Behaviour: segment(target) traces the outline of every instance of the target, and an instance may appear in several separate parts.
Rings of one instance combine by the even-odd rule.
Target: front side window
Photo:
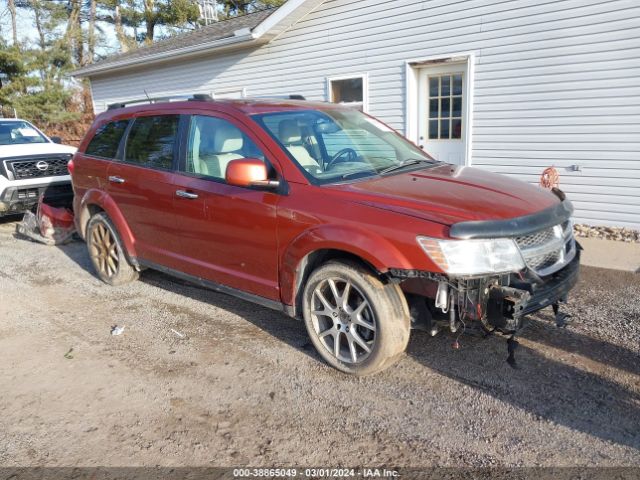
[[[245,133],[229,121],[215,117],[194,115],[191,120],[189,129],[186,164],[184,169],[187,173],[224,180],[227,166],[232,160],[244,158],[257,158],[264,161],[265,157],[263,153]]]
[[[0,121],[0,145],[14,145],[21,144],[46,143],[49,141],[40,132],[27,122],[23,121]]]
[[[128,120],[121,120],[107,123],[99,127],[86,149],[85,154],[93,156],[111,159],[116,157],[121,139],[125,131],[128,124]]]
[[[436,163],[430,156],[380,122],[356,110],[348,109],[336,109],[323,111],[315,110],[279,112],[256,115],[253,117],[281,146],[284,150],[306,173],[309,178],[316,183],[328,183],[347,179],[385,174],[389,171],[396,171],[396,167],[427,162],[431,164]]]
[[[178,128],[179,119],[178,115],[139,117],[135,119],[128,136],[125,149],[125,158],[126,162],[148,167],[168,170],[172,168]]]

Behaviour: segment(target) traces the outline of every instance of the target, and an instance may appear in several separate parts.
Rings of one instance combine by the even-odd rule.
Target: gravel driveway
[[[14,237],[14,222],[0,219],[0,466],[68,465],[315,466],[494,466],[638,466],[640,459],[640,275],[584,268],[581,282],[567,309],[574,321],[568,329],[556,329],[548,312],[532,318],[522,335],[518,358],[520,371],[507,366],[505,338],[463,336],[461,350],[451,349],[452,337],[444,333],[434,338],[420,332],[413,333],[406,357],[398,365],[372,378],[348,378],[323,364],[308,343],[303,324],[271,310],[193,286],[149,270],[135,284],[113,289],[93,277],[83,242],[51,248]],[[124,334],[111,337],[110,327],[124,324]]]

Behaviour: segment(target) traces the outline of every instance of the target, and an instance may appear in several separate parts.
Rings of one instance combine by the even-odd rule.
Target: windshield
[[[327,111],[307,110],[260,114],[253,117],[278,142],[294,161],[298,163],[315,183],[327,183],[344,180],[386,174],[406,168],[437,163],[430,156],[380,122],[356,110],[336,110]]]
[[[0,121],[0,145],[14,145],[21,144],[46,143],[49,141],[30,124],[24,121]]]

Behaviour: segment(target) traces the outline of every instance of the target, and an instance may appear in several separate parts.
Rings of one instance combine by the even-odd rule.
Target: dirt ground
[[[640,275],[584,268],[581,281],[567,308],[574,321],[567,330],[554,327],[549,312],[533,317],[522,335],[518,358],[520,371],[507,366],[505,338],[463,337],[460,351],[451,349],[452,337],[444,333],[434,338],[420,332],[413,333],[407,354],[398,365],[374,377],[352,379],[323,364],[308,343],[303,324],[271,310],[193,286],[152,271],[145,272],[139,282],[118,289],[104,285],[92,274],[84,244],[79,241],[62,247],[48,247],[14,237],[15,222],[0,219],[0,466],[327,466],[640,466]],[[112,325],[125,325],[122,336],[109,335]]]

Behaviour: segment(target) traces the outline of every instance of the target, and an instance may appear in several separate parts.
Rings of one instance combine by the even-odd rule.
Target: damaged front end
[[[562,202],[554,208],[532,215],[505,221],[479,222],[465,222],[451,226],[451,237],[465,239],[458,244],[453,240],[418,240],[430,257],[440,265],[446,274],[409,270],[391,269],[390,275],[400,281],[409,301],[414,328],[427,330],[433,335],[443,328],[456,332],[471,325],[478,325],[486,332],[499,332],[511,336],[509,346],[511,363],[516,343],[512,337],[520,328],[525,316],[548,306],[553,306],[557,326],[563,326],[568,316],[559,312],[559,304],[566,301],[569,291],[577,284],[579,270],[580,246],[574,239],[570,217],[572,210],[571,204],[564,198]],[[469,258],[472,262],[490,248],[494,249],[486,254],[489,258],[481,260],[479,269],[497,265],[497,269],[508,268],[509,262],[517,268],[505,273],[465,272],[463,262]],[[468,250],[466,258],[447,244],[462,245]],[[508,259],[515,256],[512,248],[516,248],[520,263]],[[453,255],[459,255],[463,260],[458,262]]]

